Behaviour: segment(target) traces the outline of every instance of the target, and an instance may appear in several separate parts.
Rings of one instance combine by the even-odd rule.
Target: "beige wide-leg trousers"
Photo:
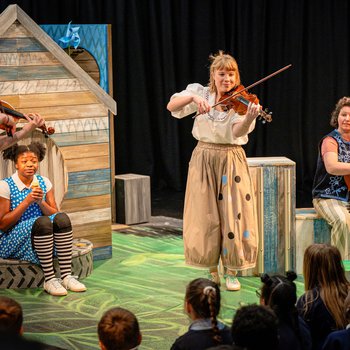
[[[231,270],[242,270],[254,267],[256,263],[258,243],[258,234],[256,210],[254,203],[253,189],[245,154],[242,146],[213,144],[199,142],[193,152],[189,167],[184,209],[184,250],[186,263],[193,266],[211,268],[217,267],[221,255],[223,266]]]

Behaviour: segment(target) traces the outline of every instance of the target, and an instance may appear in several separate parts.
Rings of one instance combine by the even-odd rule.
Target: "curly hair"
[[[336,104],[335,108],[332,112],[331,114],[330,125],[335,128],[338,128],[338,117],[341,109],[345,106],[346,106],[350,107],[350,97],[342,97],[341,100],[340,98]]]
[[[210,76],[209,83],[208,85],[211,93],[213,93],[217,92],[216,89],[214,78],[214,74],[216,70],[223,69],[231,70],[235,72],[236,78],[236,84],[237,86],[241,84],[240,79],[240,75],[237,62],[236,61],[231,55],[227,54],[226,54],[221,50],[216,54],[208,56],[211,63],[210,66]]]
[[[46,150],[45,145],[39,142],[32,142],[31,144],[27,145],[20,145],[16,144],[9,148],[4,150],[2,154],[4,160],[11,160],[15,162],[16,163],[19,156],[24,153],[27,152],[33,152],[37,157],[40,163],[44,158],[46,153]]]
[[[234,343],[235,344],[249,350],[258,350],[262,349],[264,344],[271,350],[275,350],[278,349],[278,320],[274,312],[269,307],[261,305],[252,304],[250,305],[244,306],[237,310],[234,316],[231,328],[231,332]]]

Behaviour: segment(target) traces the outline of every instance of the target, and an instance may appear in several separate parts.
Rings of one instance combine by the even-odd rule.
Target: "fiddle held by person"
[[[21,130],[17,130],[17,124],[20,118],[13,115],[14,114],[11,110],[10,105],[3,101],[0,101],[0,129],[6,130],[6,134],[0,135],[0,151],[4,150],[10,147],[16,143],[20,140],[24,138],[30,133],[37,128],[43,128],[45,125],[45,120],[40,114],[36,113],[21,114],[21,118],[28,120]]]

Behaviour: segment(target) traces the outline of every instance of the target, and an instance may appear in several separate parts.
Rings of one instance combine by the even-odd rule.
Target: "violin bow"
[[[239,91],[234,93],[223,99],[219,102],[215,104],[212,106],[210,107],[212,108],[216,107],[216,106],[221,104],[229,99],[261,83],[278,74],[286,70],[292,66],[292,64],[290,64],[272,73],[256,82],[250,85]]]

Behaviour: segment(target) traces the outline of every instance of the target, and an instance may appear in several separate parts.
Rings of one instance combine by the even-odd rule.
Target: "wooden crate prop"
[[[116,200],[116,210],[117,222],[123,224],[136,224],[150,221],[151,213],[151,203],[150,178],[149,176],[134,174],[124,174],[115,176]]]
[[[295,268],[295,162],[285,157],[255,157],[247,159],[252,180],[255,191],[254,195],[258,218],[259,240],[259,250],[256,268],[244,271],[240,274],[245,275],[256,275],[262,273],[283,273],[287,270]]]
[[[297,208],[296,212],[296,271],[299,275],[303,273],[303,259],[306,248],[310,245],[314,243],[322,243],[331,244],[331,228],[325,220],[321,218],[314,208]]]
[[[113,134],[113,114],[116,114],[116,102],[104,89],[111,86],[110,78],[111,48],[110,27],[98,25],[94,31],[92,26],[90,31],[85,28],[79,46],[89,45],[90,50],[93,42],[100,47],[99,62],[102,88],[39,26],[17,5],[10,5],[0,16],[0,99],[7,101],[17,110],[23,113],[38,112],[45,118],[47,126],[55,128],[55,133],[51,138],[60,154],[61,163],[54,163],[51,172],[60,174],[64,162],[65,177],[68,181],[62,197],[61,210],[67,212],[73,222],[74,238],[86,238],[94,244],[94,258],[106,258],[111,256],[111,207],[114,182],[114,154],[109,151],[114,149]],[[103,40],[92,41],[93,32],[99,37],[103,35]],[[45,31],[59,33],[51,27],[46,25]],[[52,142],[46,143],[51,152]],[[85,33],[90,32],[90,37]]]

